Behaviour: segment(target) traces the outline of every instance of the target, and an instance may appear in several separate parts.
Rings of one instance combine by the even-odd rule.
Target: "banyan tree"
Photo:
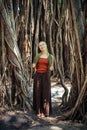
[[[6,97],[5,100],[8,100],[11,107],[13,107],[18,104],[22,107],[26,106],[29,110],[32,106],[32,102],[30,96],[30,88],[32,85],[32,76],[33,72],[32,67],[32,61],[35,55],[38,51],[38,42],[42,40],[46,41],[50,52],[54,55],[55,59],[54,71],[51,75],[56,78],[58,83],[58,79],[60,79],[61,84],[65,91],[62,97],[62,101],[61,108],[65,112],[61,115],[61,119],[78,119],[87,120],[87,64],[87,10],[87,1],[85,0],[28,0],[0,0],[0,62],[0,87],[4,85],[9,95],[9,100]],[[69,97],[68,99],[68,91],[65,82],[68,78],[72,85]],[[1,88],[0,91],[1,93]]]

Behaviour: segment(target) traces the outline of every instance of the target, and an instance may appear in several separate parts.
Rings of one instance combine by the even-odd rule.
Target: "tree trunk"
[[[25,103],[28,107],[28,109],[30,105],[28,104],[30,103],[29,96],[29,91],[28,86],[29,88],[29,82],[28,84],[27,79],[24,73],[24,70],[22,61],[20,53],[17,45],[16,36],[14,35],[15,33],[11,26],[9,19],[8,19],[6,11],[2,2],[1,0],[0,3],[0,15],[2,18],[4,22],[5,28],[5,40],[7,44],[8,48],[8,58],[14,68],[15,75],[17,79],[20,84],[21,89],[23,96],[27,99],[25,100],[29,100],[29,102],[26,104],[26,102],[24,99]]]

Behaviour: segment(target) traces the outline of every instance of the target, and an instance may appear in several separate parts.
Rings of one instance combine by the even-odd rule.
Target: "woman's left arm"
[[[52,55],[51,54],[52,62],[49,69],[51,70],[49,71],[53,71],[54,69],[54,56]]]

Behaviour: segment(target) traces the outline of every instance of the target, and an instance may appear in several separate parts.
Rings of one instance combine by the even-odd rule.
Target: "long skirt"
[[[33,108],[36,112],[36,114],[43,113],[47,116],[49,116],[49,115],[51,112],[51,88],[50,77],[48,72],[46,73],[40,73],[36,72],[34,76],[34,80],[33,91]]]

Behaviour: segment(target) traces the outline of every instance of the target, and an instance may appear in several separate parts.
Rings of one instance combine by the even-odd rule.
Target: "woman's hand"
[[[36,64],[34,62],[32,65],[32,68],[35,68],[36,66]]]
[[[50,66],[50,71],[53,71],[54,69],[54,67],[52,66]]]

